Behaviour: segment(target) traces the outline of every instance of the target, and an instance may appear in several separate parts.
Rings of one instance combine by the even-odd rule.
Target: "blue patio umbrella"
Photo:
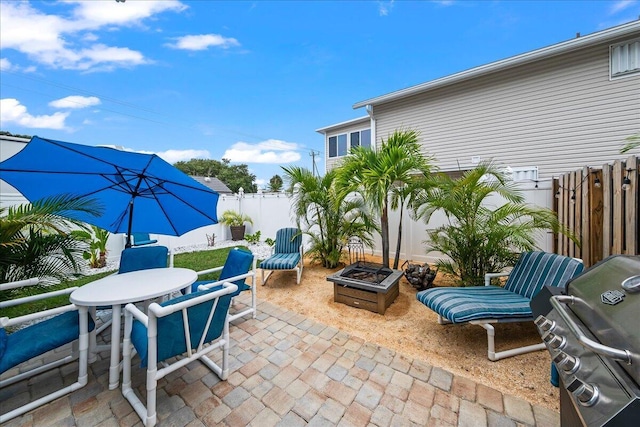
[[[80,198],[93,198],[102,203],[104,210],[99,217],[74,213],[72,218],[84,221],[114,233],[128,233],[127,247],[131,245],[131,232],[149,233],[179,236],[191,230],[204,226],[217,223],[217,208],[218,194],[182,172],[156,155],[131,152],[104,147],[96,147],[46,139],[34,136],[24,149],[0,164],[0,178],[15,187],[31,202],[54,195],[68,194]]]

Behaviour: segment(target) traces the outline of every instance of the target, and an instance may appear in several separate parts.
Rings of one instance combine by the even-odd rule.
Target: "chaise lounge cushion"
[[[79,335],[79,316],[77,311],[70,311],[58,315],[7,335],[5,351],[0,360],[0,374],[15,366],[30,359],[78,339]],[[93,331],[95,324],[89,315],[89,331]],[[34,340],[34,336],[40,338]]]
[[[434,288],[419,292],[416,296],[418,300],[452,323],[462,323],[480,319],[526,319],[532,316],[529,299],[520,295],[497,286],[478,286],[474,287],[454,288]]]
[[[568,281],[580,273],[584,269],[581,261],[573,258],[540,251],[534,251],[521,254],[504,287],[492,286],[432,288],[417,293],[416,298],[421,302],[447,320],[454,323],[460,323],[483,319],[503,319],[503,321],[517,321],[528,320],[533,316],[530,306],[530,301],[544,286],[565,287]]]
[[[300,255],[299,251],[294,253],[277,253],[273,255],[267,259],[261,262],[260,268],[267,270],[290,270],[298,264],[300,260]]]

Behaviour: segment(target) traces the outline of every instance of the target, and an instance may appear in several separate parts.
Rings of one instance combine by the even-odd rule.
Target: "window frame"
[[[627,40],[609,46],[609,76],[610,80],[614,80],[631,76],[635,76],[640,74],[640,38],[633,39]],[[613,75],[614,65],[614,50],[619,47],[635,44],[638,43],[637,59],[638,67],[634,69],[621,72]]]
[[[327,159],[338,159],[349,155],[350,151],[354,146],[352,144],[352,134],[358,134],[358,142],[357,146],[361,146],[362,142],[362,132],[369,131],[369,147],[373,146],[372,145],[371,136],[372,132],[370,127],[368,128],[361,128],[361,129],[345,131],[338,133],[327,135]],[[339,140],[342,135],[346,138],[346,147],[347,149],[345,154],[340,154],[339,144]],[[335,145],[335,149],[336,150],[332,150],[332,138]],[[333,151],[336,151],[334,156],[331,155]]]

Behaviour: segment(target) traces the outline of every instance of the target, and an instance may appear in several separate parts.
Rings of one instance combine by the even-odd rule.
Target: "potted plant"
[[[253,224],[252,219],[247,215],[243,215],[235,211],[231,210],[226,210],[222,215],[220,219],[220,223],[227,225],[230,227],[232,239],[233,241],[242,240],[244,239],[245,229],[245,223]]]

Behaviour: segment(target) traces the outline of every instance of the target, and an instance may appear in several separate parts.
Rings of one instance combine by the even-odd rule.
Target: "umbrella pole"
[[[128,226],[127,241],[125,245],[125,248],[130,248],[132,245],[132,236],[131,234],[132,230],[132,226],[133,212],[134,204],[133,199],[132,199],[129,204],[129,213]]]

